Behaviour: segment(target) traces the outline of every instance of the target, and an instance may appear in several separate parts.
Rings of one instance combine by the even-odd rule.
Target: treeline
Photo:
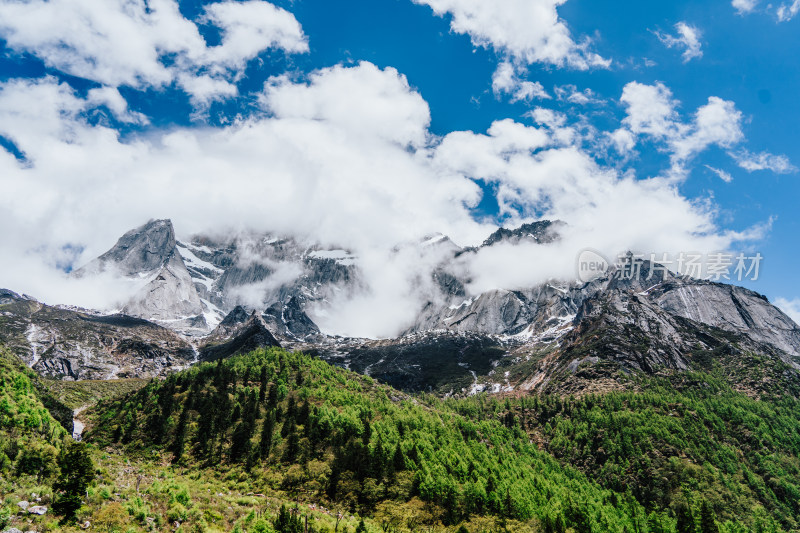
[[[389,530],[412,529],[427,524],[456,525],[473,517],[492,515],[504,520],[526,522],[545,532],[631,531],[675,531],[677,520],[671,511],[646,510],[630,492],[604,489],[573,468],[563,465],[535,446],[519,426],[507,427],[493,419],[476,419],[418,401],[364,377],[334,367],[305,355],[273,349],[199,366],[149,385],[124,399],[102,403],[94,412],[94,428],[86,437],[101,444],[122,443],[130,453],[166,452],[178,464],[205,466],[227,476],[236,470],[249,477],[255,491],[261,487],[285,492],[288,497],[321,502],[332,508],[354,511],[373,517]]]

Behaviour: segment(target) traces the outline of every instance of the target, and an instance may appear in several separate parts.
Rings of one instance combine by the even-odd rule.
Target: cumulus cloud
[[[32,53],[54,69],[113,87],[160,88],[177,82],[199,104],[236,94],[232,81],[242,74],[247,62],[268,48],[278,48],[290,53],[308,51],[307,41],[300,26],[292,14],[269,3],[258,0],[242,2],[226,1],[209,5],[198,23],[212,25],[221,32],[221,43],[208,47],[197,24],[183,17],[175,0],[110,0],[98,3],[86,0],[33,0],[28,2],[0,1],[0,35],[11,49]]]
[[[631,133],[638,136],[647,137],[661,144],[661,149],[669,153],[672,165],[668,172],[674,179],[683,179],[686,175],[686,167],[696,155],[713,145],[729,149],[741,142],[745,138],[741,128],[742,114],[732,101],[727,101],[715,96],[708,97],[708,103],[698,108],[691,121],[682,120],[677,110],[679,102],[673,98],[671,91],[660,82],[652,86],[631,81],[624,88],[620,101],[626,108],[626,116],[623,120],[623,126]],[[616,133],[615,138],[626,141],[624,134]],[[620,142],[621,146],[629,147],[630,143]]]
[[[669,48],[674,48],[683,49],[682,57],[685,63],[697,58],[701,58],[703,54],[700,40],[701,36],[701,32],[695,27],[684,22],[680,22],[675,25],[676,35],[667,34],[660,32],[656,32],[656,35],[663,44]]]
[[[732,5],[740,15],[752,12],[755,8],[759,0],[732,0]]]
[[[430,115],[428,105],[419,94],[411,89],[406,78],[391,67],[381,70],[371,63],[364,62],[355,68],[337,66],[312,73],[306,83],[294,83],[286,76],[269,79],[261,103],[279,119],[298,119],[328,123],[347,130],[352,135],[379,135],[382,139],[403,145],[422,146],[426,141]]]
[[[767,152],[753,153],[745,149],[733,152],[730,155],[740,167],[750,172],[761,170],[770,170],[776,173],[783,174],[794,173],[798,170],[785,155],[775,155]]]
[[[438,138],[429,131],[430,115],[427,103],[397,70],[365,63],[321,69],[301,79],[273,78],[264,86],[260,112],[226,127],[149,129],[146,135],[124,139],[110,126],[87,118],[98,105],[126,113],[111,91],[83,97],[52,78],[0,82],[0,134],[27,155],[24,163],[4,149],[0,153],[0,253],[15,260],[0,263],[0,285],[52,302],[100,306],[97,299],[121,297],[109,286],[94,291],[63,280],[65,251],[81,251],[76,266],[107,250],[121,234],[151,218],[172,218],[179,234],[248,230],[284,234],[353,251],[364,276],[364,290],[339,296],[326,320],[323,308],[315,316],[328,332],[377,336],[394,335],[405,327],[431,293],[430,276],[439,256],[411,245],[397,249],[397,243],[414,243],[438,230],[462,245],[479,244],[496,226],[490,221],[476,221],[472,213],[484,194],[476,179],[495,192],[502,219],[510,226],[542,217],[567,221],[564,241],[546,249],[520,249],[517,257],[502,246],[481,253],[462,267],[472,272],[472,290],[530,285],[555,277],[570,278],[576,252],[587,245],[610,254],[629,249],[647,251],[720,250],[747,236],[721,231],[715,224],[714,205],[685,199],[672,181],[662,178],[638,179],[601,166],[578,143],[580,136],[561,114],[541,107],[531,111],[536,127],[508,119],[494,122],[486,132],[456,131]],[[684,134],[697,136],[700,144],[720,139],[715,109],[699,112]],[[669,105],[661,114],[631,118],[626,127],[637,132],[659,131],[659,121],[678,121]],[[265,284],[249,294],[264,295],[275,287]],[[298,272],[285,271],[278,282],[289,282]],[[681,130],[685,126],[667,124],[666,131]],[[660,97],[672,101],[662,88]]]
[[[514,102],[523,100],[528,101],[535,99],[550,99],[551,97],[540,82],[534,82],[520,78],[516,68],[509,61],[504,61],[499,64],[492,77],[492,89],[495,95],[507,94],[511,96],[511,101]],[[526,69],[521,69],[524,73]]]
[[[604,103],[602,99],[598,97],[596,93],[591,89],[587,88],[581,91],[574,85],[570,84],[558,86],[555,89],[556,96],[558,100],[578,105],[600,104]]]
[[[493,49],[503,55],[525,64],[543,63],[586,70],[591,67],[608,67],[611,62],[588,50],[591,43],[587,40],[580,43],[574,41],[566,24],[558,15],[557,8],[567,0],[498,0],[491,2],[480,0],[412,0],[416,3],[429,5],[438,16],[451,15],[451,30],[457,33],[469,35],[474,45]]]
[[[633,134],[644,134],[659,139],[671,137],[676,134],[678,114],[675,108],[678,102],[673,99],[671,91],[661,82],[654,85],[649,85],[636,82],[632,82],[625,85],[620,101],[626,106],[627,116],[623,119],[623,123]]]
[[[778,307],[788,315],[795,323],[800,324],[800,299],[795,299],[791,300],[784,298],[777,298],[774,303]]]

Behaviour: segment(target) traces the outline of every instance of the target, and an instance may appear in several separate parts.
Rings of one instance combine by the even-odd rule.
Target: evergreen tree
[[[676,528],[677,533],[696,533],[696,526],[691,508],[685,501],[681,500],[675,506],[675,512],[677,521]]]
[[[58,460],[58,465],[60,469],[60,474],[53,486],[55,494],[53,508],[56,513],[63,515],[65,522],[73,522],[77,511],[81,507],[83,496],[89,484],[94,479],[95,469],[85,443],[80,442],[68,441],[63,447]]]
[[[259,379],[260,380],[259,395],[259,404],[263,404],[266,400],[267,396],[268,385],[267,378],[267,369],[266,365],[261,367]]]
[[[266,460],[269,455],[272,441],[275,421],[275,416],[274,411],[270,411],[265,417],[262,428],[260,440],[260,455],[262,460]]]
[[[286,447],[283,459],[288,463],[294,463],[298,456],[300,448],[299,443],[299,436],[296,428],[292,428],[288,435],[286,442]]]
[[[707,500],[703,500],[700,510],[700,533],[719,533],[719,529],[716,523],[716,516],[711,506]]]
[[[395,448],[392,461],[392,465],[395,472],[397,472],[405,470],[405,458],[401,447],[399,441]]]
[[[279,513],[274,523],[276,533],[303,533],[303,526],[301,518],[295,515],[284,505],[280,509]]]
[[[184,451],[186,432],[186,428],[188,420],[188,408],[184,407],[179,418],[178,425],[176,429],[172,449],[174,456],[173,462],[177,463],[182,459]]]
[[[269,390],[267,400],[267,406],[269,409],[273,409],[277,406],[278,402],[278,392],[276,384],[274,383],[269,385]]]
[[[359,523],[355,531],[355,533],[367,533],[367,531],[365,523],[363,518],[362,518]]]

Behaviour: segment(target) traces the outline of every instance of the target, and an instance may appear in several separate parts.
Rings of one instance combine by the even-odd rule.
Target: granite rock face
[[[97,272],[101,272],[113,269],[124,276],[133,276],[160,269],[167,264],[174,254],[176,243],[175,232],[170,220],[151,220],[142,226],[125,233],[111,249],[76,272],[79,276]]]
[[[128,377],[154,377],[185,368],[195,361],[196,356],[192,345],[176,332],[143,319],[122,315],[102,315],[50,306],[5,290],[0,290],[0,341],[14,352],[29,366],[44,376],[59,379],[77,380],[84,379],[108,379]]]
[[[501,242],[513,244],[517,244],[524,241],[532,242],[538,244],[546,244],[556,241],[559,237],[559,229],[564,226],[564,222],[558,221],[543,220],[522,225],[512,230],[504,228],[500,228],[487,238],[482,245],[484,247],[489,247]]]
[[[291,297],[288,302],[284,303],[278,302],[272,305],[263,313],[262,317],[270,326],[277,336],[284,338],[290,338],[294,340],[311,341],[321,338],[321,333],[318,327],[303,310],[298,297]]]
[[[697,280],[674,280],[655,288],[649,297],[662,309],[672,314],[728,331],[746,335],[755,341],[770,344],[792,356],[800,356],[800,327],[762,295],[741,287]]]
[[[201,300],[188,271],[178,250],[173,226],[170,220],[153,220],[123,235],[111,249],[74,273],[75,277],[87,277],[104,273],[119,275],[120,282],[136,286],[137,290],[131,299],[124,303],[122,310],[126,314],[151,320],[185,333],[208,331],[205,315],[209,309]]]

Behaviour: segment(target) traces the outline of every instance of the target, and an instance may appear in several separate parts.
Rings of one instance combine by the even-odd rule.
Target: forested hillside
[[[410,397],[371,380],[301,354],[272,349],[199,366],[143,388],[123,400],[105,402],[96,409],[90,439],[100,445],[120,444],[140,458],[160,454],[178,467],[205,468],[222,476],[240,478],[257,493],[269,493],[372,517],[388,531],[436,527],[476,526],[481,517],[493,517],[490,530],[511,522],[534,531],[685,531],[689,522],[701,531],[794,528],[798,514],[793,498],[796,482],[797,406],[794,402],[770,403],[752,400],[705,376],[687,376],[686,393],[673,389],[667,381],[642,385],[651,392],[570,399],[550,397],[500,401],[481,396],[467,400],[443,401],[430,397]]]
[[[732,389],[717,370],[635,379],[632,392],[576,397],[480,395],[461,399],[441,399],[431,395],[411,396],[303,354],[271,349],[200,365],[117,398],[103,400],[86,414],[88,447],[77,449],[41,401],[53,387],[46,387],[9,352],[0,352],[0,432],[3,504],[2,525],[30,522],[40,531],[77,531],[86,526],[101,531],[222,531],[296,533],[304,531],[383,532],[426,531],[469,533],[510,532],[773,532],[797,530],[800,519],[800,402],[788,396],[754,398]],[[81,490],[64,506],[74,462],[84,463]],[[48,510],[44,516],[32,516],[18,506],[33,494]],[[76,384],[66,388],[81,391],[82,402],[97,384]]]

